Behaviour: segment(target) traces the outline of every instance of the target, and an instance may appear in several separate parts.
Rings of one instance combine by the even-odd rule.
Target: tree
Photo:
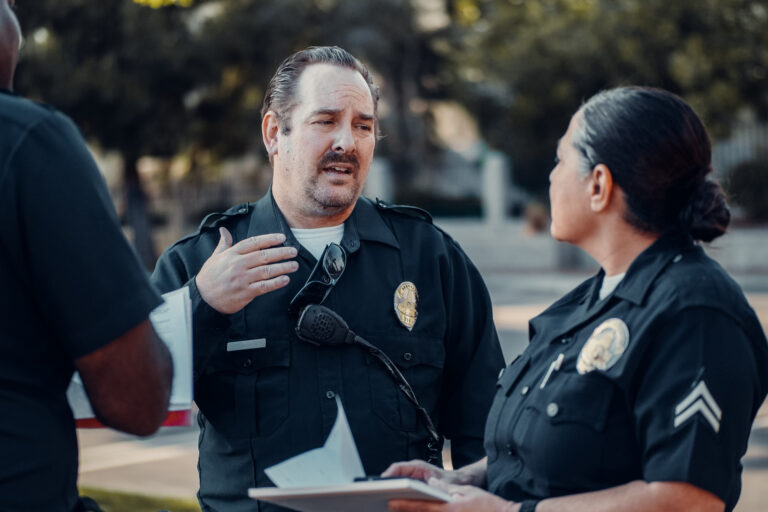
[[[565,130],[569,118],[582,101],[603,88],[631,84],[664,87],[688,99],[715,135],[726,133],[739,110],[749,108],[764,120],[768,115],[768,32],[765,28],[768,17],[768,1],[764,0],[543,0],[447,0],[455,24],[433,40],[449,64],[451,94],[462,98],[479,120],[484,136],[492,145],[508,153],[515,163],[516,181],[532,191],[544,191],[557,139]]]
[[[184,102],[191,93],[212,80],[212,69],[201,48],[201,41],[191,32],[187,23],[189,11],[176,7],[150,9],[126,0],[42,0],[34,5],[28,2],[19,4],[19,16],[28,39],[17,76],[16,88],[23,94],[51,103],[73,117],[87,139],[97,142],[104,149],[120,151],[124,161],[125,217],[134,234],[134,244],[140,258],[148,268],[153,268],[156,254],[152,243],[146,196],[142,188],[136,166],[139,157],[146,155],[173,155],[188,143],[191,112]]]

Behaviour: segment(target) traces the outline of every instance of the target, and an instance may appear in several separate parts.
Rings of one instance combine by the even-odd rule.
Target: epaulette
[[[386,211],[390,211],[411,217],[427,221],[431,224],[433,223],[433,218],[429,212],[421,208],[413,206],[407,205],[388,204],[377,198],[375,199],[375,205],[379,210]]]
[[[196,231],[181,238],[174,243],[173,246],[199,235],[205,230],[217,227],[220,222],[227,219],[248,214],[251,207],[247,202],[242,204],[236,205],[222,212],[213,212],[205,216]]]
[[[250,206],[246,203],[236,205],[222,212],[213,212],[207,215],[202,221],[199,227],[198,231],[205,229],[216,227],[218,223],[222,220],[233,217],[248,214]]]

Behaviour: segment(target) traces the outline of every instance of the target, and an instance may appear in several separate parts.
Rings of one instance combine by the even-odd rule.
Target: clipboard
[[[395,478],[329,486],[297,487],[277,488],[273,487],[251,488],[248,492],[249,497],[290,508],[302,512],[358,512],[362,510],[369,512],[388,512],[388,502],[392,499],[410,499],[448,502],[452,500],[450,495],[421,481],[408,478]]]

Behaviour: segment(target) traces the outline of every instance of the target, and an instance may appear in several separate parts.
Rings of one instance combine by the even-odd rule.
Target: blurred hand
[[[430,486],[440,489],[451,495],[453,499],[450,503],[443,503],[431,501],[407,500],[390,500],[389,505],[389,510],[395,512],[518,512],[519,504],[507,501],[479,488],[474,486],[450,484],[432,477],[428,482]]]
[[[412,478],[427,481],[432,479],[451,484],[466,484],[471,483],[471,477],[464,473],[457,471],[448,471],[421,460],[411,460],[413,461],[393,463],[382,473],[381,477],[394,477],[398,476]]]
[[[285,286],[290,282],[287,274],[294,272],[298,269],[297,261],[283,261],[297,256],[297,250],[292,247],[277,247],[285,241],[285,235],[278,233],[269,234],[248,238],[232,246],[232,236],[226,228],[221,226],[219,243],[196,277],[196,284],[202,299],[217,311],[223,314],[232,314],[242,309],[254,298]]]

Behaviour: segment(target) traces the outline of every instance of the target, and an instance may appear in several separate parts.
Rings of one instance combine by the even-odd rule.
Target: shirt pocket
[[[409,337],[389,337],[385,339],[367,338],[371,343],[379,348],[395,363],[411,386],[420,404],[430,415],[433,422],[437,424],[435,413],[440,395],[445,359],[445,349],[441,338]],[[393,429],[410,432],[421,430],[425,430],[424,421],[413,404],[404,394],[395,378],[388,372],[380,360],[369,353],[366,358],[371,408],[378,418]]]
[[[551,485],[564,485],[568,482],[587,480],[599,477],[606,464],[606,460],[623,448],[606,443],[605,433],[611,402],[614,395],[613,382],[597,375],[564,374],[551,379],[544,389],[534,388],[537,394],[525,406],[520,416],[513,421],[510,440],[518,449],[520,456],[534,475],[545,476]]]
[[[198,381],[197,401],[206,418],[218,428],[236,438],[260,436],[267,436],[275,432],[286,420],[290,411],[290,382],[291,350],[289,339],[267,339],[265,347],[229,352],[222,352],[212,359],[210,366],[213,371]]]
[[[496,390],[494,398],[486,420],[485,433],[485,447],[489,462],[493,462],[497,458],[500,449],[498,445],[498,434],[497,429],[508,402],[508,396],[520,379],[527,372],[529,365],[529,358],[526,356],[519,356],[502,371],[496,385]]]

